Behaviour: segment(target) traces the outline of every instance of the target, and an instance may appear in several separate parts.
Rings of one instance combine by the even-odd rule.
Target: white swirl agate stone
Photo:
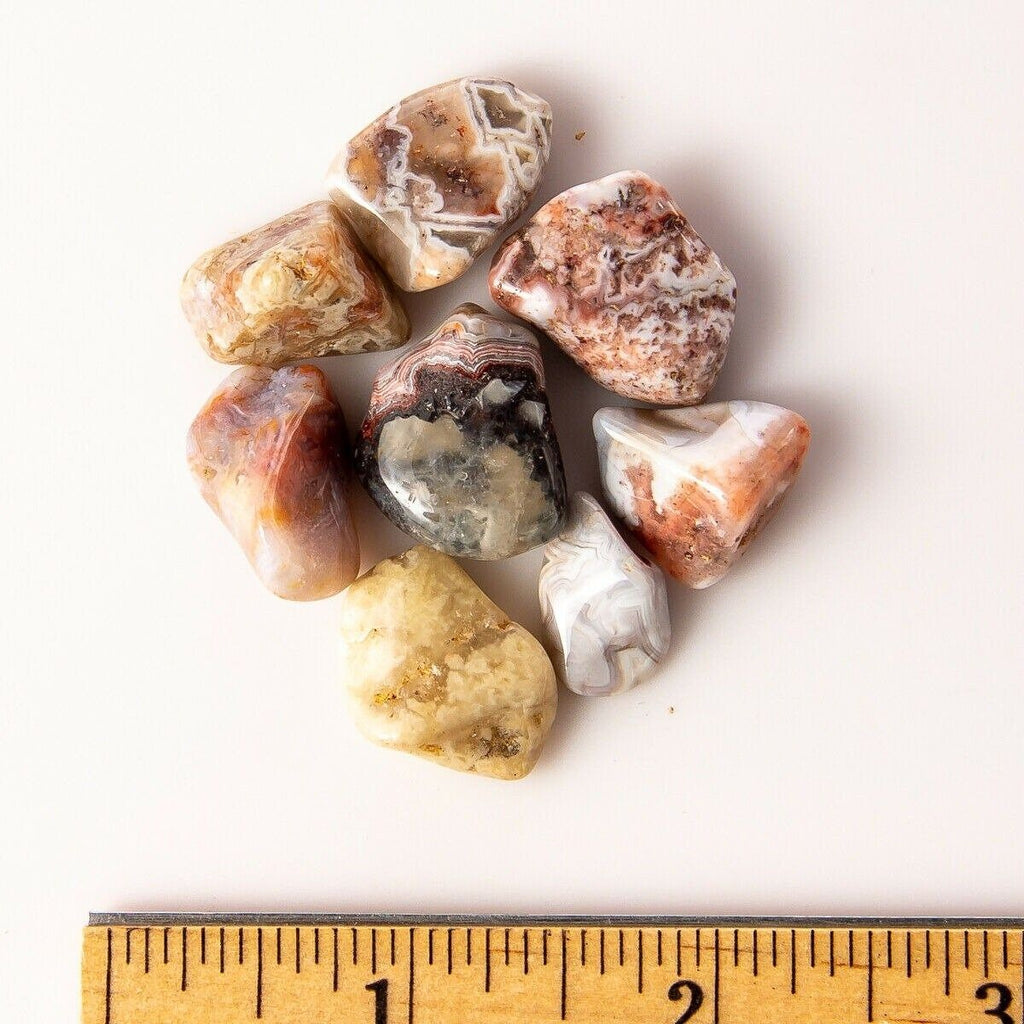
[[[612,694],[630,689],[649,675],[668,650],[671,630],[665,578],[659,569],[632,552],[596,499],[582,491],[571,498],[569,521],[561,534],[547,545],[539,582],[539,594],[544,625],[558,676],[574,692],[589,696]]]
[[[607,408],[597,411],[593,421],[604,493],[616,514],[630,527],[669,575],[692,588],[706,588],[721,579],[760,529],[770,520],[801,467],[811,436],[805,420],[794,412],[762,402],[733,401],[690,408],[662,410]]]
[[[183,312],[209,356],[221,362],[279,366],[290,361],[330,355],[392,349],[409,339],[409,323],[393,286],[363,250],[352,231],[333,204],[322,200],[305,206],[201,255],[186,272],[179,294]]]
[[[262,582],[276,595],[293,600],[315,600],[338,593],[357,576],[360,562],[359,545],[346,497],[350,474],[344,418],[321,371],[312,365],[274,369],[249,365],[233,372],[212,395],[193,422],[186,441],[189,466],[205,500],[235,537]]]
[[[664,187],[640,171],[624,171],[569,189],[545,204],[520,231],[507,238],[493,259],[489,281],[493,301],[544,331],[600,385],[624,397],[664,405],[689,405],[702,401],[713,385],[724,362],[736,307],[736,282],[730,271],[693,229]]]
[[[328,171],[326,183],[331,198],[346,215],[365,244],[400,288],[411,291],[431,289],[456,280],[527,206],[539,182],[550,150],[551,110],[546,101],[500,79],[466,77],[429,88],[404,99],[361,131],[335,158]]]
[[[446,767],[500,779],[519,779],[533,769],[555,716],[557,701],[556,673],[540,642],[496,606],[449,556],[420,545],[381,562],[346,589],[341,598],[341,671],[348,704],[358,729],[371,740],[386,747],[418,755]]]

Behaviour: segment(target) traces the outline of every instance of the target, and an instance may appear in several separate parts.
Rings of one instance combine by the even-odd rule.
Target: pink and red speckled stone
[[[724,361],[736,306],[736,284],[733,275],[695,232],[664,188],[640,171],[625,171],[569,189],[544,205],[524,227],[505,241],[492,262],[489,284],[494,302],[543,330],[599,384],[625,397],[664,405],[688,405],[701,402],[712,387]]]

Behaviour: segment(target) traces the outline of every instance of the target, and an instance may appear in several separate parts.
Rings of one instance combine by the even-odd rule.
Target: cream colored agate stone
[[[810,429],[799,414],[763,402],[733,401],[685,409],[653,410],[606,408],[597,411],[593,420],[604,492],[615,513],[632,529],[666,571],[689,587],[704,588],[720,580],[764,524],[771,518],[800,468],[810,440]]]
[[[662,572],[632,551],[595,498],[581,491],[571,498],[569,519],[561,534],[545,547],[545,561],[539,577],[539,596],[545,629],[559,678],[574,692],[589,696],[605,695],[628,690],[647,677],[667,653],[671,631],[666,584]]]
[[[331,198],[348,217],[363,242],[400,288],[416,292],[454,281],[527,206],[539,182],[550,149],[551,109],[545,101],[499,79],[466,77],[429,88],[404,99],[360,132],[335,158],[328,171],[326,183]]]
[[[409,338],[409,322],[394,289],[360,246],[349,226],[331,202],[317,201],[203,254],[187,271],[180,290],[181,305],[200,342],[213,358],[224,363],[245,363],[278,366],[286,362],[336,354],[384,350],[403,345]]]
[[[724,362],[736,307],[736,279],[699,236],[662,186],[640,171],[624,171],[570,189],[546,203],[523,228],[505,241],[492,261],[489,284],[493,301],[544,331],[600,385],[624,397],[664,405],[689,405],[702,401],[713,385]]]
[[[233,372],[212,395],[191,425],[187,441],[188,464],[203,496],[237,540],[262,582],[279,597],[300,601],[320,599],[337,593],[357,576],[360,562],[358,540],[345,495],[350,475],[344,419],[321,371],[312,365],[275,369],[247,365]]]
[[[419,545],[398,556],[383,560],[344,591],[341,598],[341,670],[349,706],[359,730],[376,743],[424,757],[444,766],[501,779],[520,779],[533,768],[554,718],[557,700],[555,672],[542,646],[530,633],[507,617],[446,554]]]

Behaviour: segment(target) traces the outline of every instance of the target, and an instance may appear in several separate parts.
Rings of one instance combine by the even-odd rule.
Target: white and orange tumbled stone
[[[365,252],[337,209],[327,201],[314,202],[203,254],[188,270],[180,288],[181,307],[208,355],[221,362],[278,366],[291,361],[329,355],[391,349],[406,343],[410,325],[393,287]]]
[[[191,425],[186,443],[189,466],[203,496],[236,539],[262,582],[279,597],[300,601],[315,600],[338,593],[357,576],[360,562],[359,546],[346,495],[350,475],[344,419],[321,371],[312,365],[275,369],[248,365],[233,372],[212,395]]]
[[[720,580],[775,511],[801,467],[811,436],[804,418],[786,409],[760,402],[733,401],[690,408],[655,410],[604,408],[595,413],[594,420],[603,490],[614,512],[628,525],[670,575],[692,588],[704,588]]]
[[[600,385],[624,397],[664,405],[690,405],[702,401],[713,385],[724,362],[736,307],[736,279],[693,229],[664,187],[640,171],[624,171],[569,189],[545,204],[525,225],[502,244],[492,262],[489,281],[493,301],[544,331]]]

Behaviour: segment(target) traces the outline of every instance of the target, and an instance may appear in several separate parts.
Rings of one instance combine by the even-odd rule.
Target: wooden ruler
[[[245,917],[94,915],[83,936],[83,1024],[232,1024],[262,1020],[274,1024],[532,1024],[634,1022],[646,1024],[856,1024],[880,1022],[907,1024],[1024,1024],[1024,921],[955,921],[684,919],[481,919]]]

